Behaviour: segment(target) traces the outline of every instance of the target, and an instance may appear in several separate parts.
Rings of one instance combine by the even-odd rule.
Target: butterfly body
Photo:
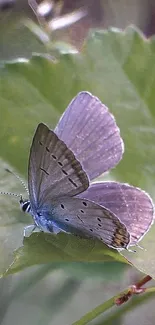
[[[58,233],[61,231],[63,231],[63,229],[60,229],[57,222],[54,221],[52,217],[52,213],[51,212],[49,216],[49,209],[41,210],[40,211],[34,210],[34,211],[32,210],[30,201],[28,200],[23,201],[23,199],[21,199],[20,202],[21,209],[25,212],[29,213],[33,218],[36,227],[38,227],[41,231],[45,232],[49,232],[57,234]]]

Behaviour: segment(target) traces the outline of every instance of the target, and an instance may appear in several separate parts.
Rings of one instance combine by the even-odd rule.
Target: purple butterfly
[[[116,166],[121,159],[124,148],[119,129],[117,126],[114,118],[105,105],[102,104],[98,98],[93,96],[87,92],[81,92],[72,101],[62,116],[54,131],[50,130],[44,123],[39,124],[34,136],[30,152],[28,175],[29,201],[20,201],[23,211],[30,213],[33,217],[36,226],[45,231],[57,233],[62,231],[88,237],[97,238],[101,240],[109,246],[117,249],[124,248],[137,243],[149,229],[154,219],[154,207],[151,199],[148,194],[141,190],[127,184],[123,184],[116,182],[101,182],[90,184],[89,182],[98,176]]]

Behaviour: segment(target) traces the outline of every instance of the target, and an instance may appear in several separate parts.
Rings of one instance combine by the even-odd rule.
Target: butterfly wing
[[[124,149],[122,140],[120,136],[120,131],[116,124],[115,119],[106,106],[102,104],[98,98],[85,91],[78,94],[71,102],[58,123],[55,129],[55,132],[66,144],[74,153],[77,159],[79,160],[90,179],[93,179],[103,173],[116,166],[121,159]]]
[[[126,226],[131,236],[130,245],[135,245],[146,233],[150,228],[154,220],[154,206],[152,201],[149,195],[145,192],[138,188],[131,186],[127,184],[114,182],[99,182],[91,185],[88,190],[79,195],[82,198],[88,199],[94,201],[99,204],[102,205],[114,213]]]
[[[102,241],[109,246],[115,248],[126,248],[130,241],[130,236],[124,224],[120,222],[113,212],[109,211],[108,209],[88,200],[78,198],[68,197],[62,197],[51,202],[47,202],[42,208],[40,212],[42,216],[46,217],[46,226],[49,231],[53,232],[53,225],[63,231],[87,237],[97,238]],[[45,219],[43,222],[45,226]]]
[[[42,123],[38,125],[38,126],[35,134],[33,140],[30,152],[28,175],[28,181],[31,205],[33,210],[36,207],[41,206],[46,200],[47,202],[49,196],[53,198],[65,195],[73,196],[85,190],[89,186],[89,182],[86,174],[83,170],[80,163],[75,157],[71,150],[67,148],[66,144],[58,138],[56,134],[52,131],[45,125]]]

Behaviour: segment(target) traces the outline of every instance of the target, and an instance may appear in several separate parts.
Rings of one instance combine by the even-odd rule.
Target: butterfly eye
[[[29,212],[31,208],[30,201],[29,201],[25,200],[27,201],[22,202],[24,201],[19,202],[21,203],[21,207],[23,211],[28,213]]]

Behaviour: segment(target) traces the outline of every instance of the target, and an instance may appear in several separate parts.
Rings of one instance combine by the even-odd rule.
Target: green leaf
[[[38,51],[42,53],[46,52],[46,49],[36,36],[31,33],[28,28],[24,25],[25,21],[28,21],[27,17],[26,8],[22,8],[22,12],[19,12],[19,8],[16,13],[11,10],[10,12],[1,13],[0,20],[0,60],[11,60],[15,59],[19,57],[24,58],[22,57],[30,58],[32,53]],[[28,7],[27,2],[23,1],[27,7]]]
[[[9,63],[1,66],[0,83],[0,131],[2,164],[1,165],[1,190],[12,191],[13,186],[19,194],[21,191],[21,187],[17,180],[10,175],[6,175],[3,169],[7,164],[19,174],[26,176],[27,164],[29,153],[29,149],[34,131],[38,123],[42,121],[53,127],[70,100],[81,90],[88,90],[101,99],[109,108],[115,116],[125,143],[125,153],[122,162],[107,176],[100,179],[105,180],[110,178],[129,183],[142,188],[150,193],[154,199],[155,151],[154,135],[155,123],[155,113],[154,109],[155,95],[154,91],[155,87],[154,69],[155,40],[146,41],[140,33],[131,27],[124,32],[114,30],[93,32],[88,39],[81,54],[60,54],[59,61],[54,61],[49,57],[34,56],[30,61]],[[24,246],[20,246],[23,234],[24,223],[16,205],[7,197],[1,197],[0,213],[1,219],[0,223],[1,229],[0,233],[3,261],[1,261],[1,274],[12,263],[12,273],[34,263],[44,263],[58,260],[81,261],[83,257],[87,261],[104,261],[110,258],[111,254],[115,255],[114,259],[119,260],[119,255],[116,251],[108,250],[107,254],[103,245],[95,242],[95,249],[92,256],[90,245],[94,245],[94,241],[86,241],[73,236],[64,235],[56,237],[46,235],[32,236],[24,241]],[[155,237],[155,225],[140,243],[146,250],[137,249],[136,253],[123,252],[123,255],[128,257],[129,261],[141,271],[155,277],[155,261],[154,257]],[[64,251],[64,240],[66,240],[69,252],[74,242],[72,254]],[[54,242],[59,243],[59,254],[53,253],[55,249]],[[35,255],[39,248],[44,256]],[[51,238],[51,242],[47,244],[47,238]],[[12,252],[17,248],[14,258]],[[83,246],[84,242],[85,249],[82,253]],[[51,244],[51,251],[47,246]]]
[[[100,241],[94,240],[85,239],[70,235],[62,233],[56,235],[40,233],[34,233],[28,238],[24,238],[23,246],[16,250],[14,255],[14,260],[10,267],[5,274],[11,274],[25,268],[25,267],[30,266],[37,264],[43,264],[53,262],[71,262],[69,261],[76,262],[74,261],[87,262],[85,261],[92,262],[98,261],[107,262],[118,261],[124,263],[128,262],[115,250],[111,250],[101,243]]]

